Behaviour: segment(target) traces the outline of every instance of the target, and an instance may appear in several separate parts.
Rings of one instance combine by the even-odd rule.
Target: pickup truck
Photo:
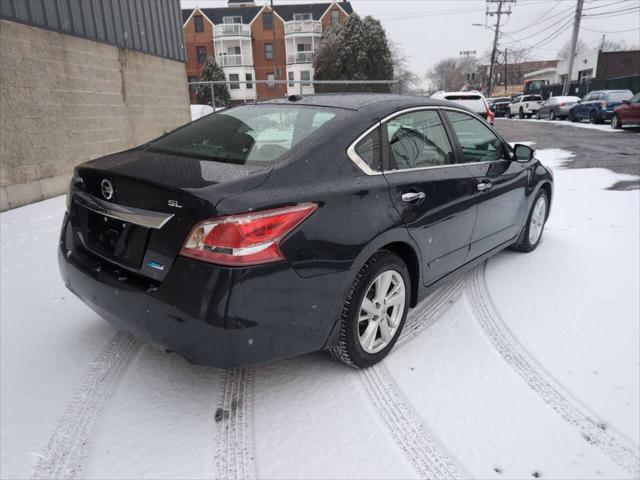
[[[513,101],[509,106],[508,116],[511,118],[516,115],[520,118],[530,118],[536,114],[542,103],[542,97],[539,95],[522,95],[513,100]]]

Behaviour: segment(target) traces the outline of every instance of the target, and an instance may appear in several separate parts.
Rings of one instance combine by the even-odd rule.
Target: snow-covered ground
[[[623,129],[613,129],[609,123],[598,124],[594,124],[582,122],[571,122],[567,120],[553,120],[530,118],[532,119],[515,119],[516,121],[520,122],[541,122],[555,125],[570,126],[568,127],[580,128],[603,131],[611,133],[616,133],[623,132]]]
[[[556,169],[556,194],[542,245],[533,254],[501,253],[481,267],[440,290],[414,312],[395,351],[380,365],[366,371],[352,370],[319,353],[250,368],[223,370],[191,366],[179,357],[163,353],[111,328],[65,289],[57,272],[56,245],[65,199],[60,197],[0,214],[1,478],[494,478],[633,478],[639,476],[640,280],[640,192],[605,190],[621,177],[606,170],[561,169],[570,152],[544,149],[537,154]]]

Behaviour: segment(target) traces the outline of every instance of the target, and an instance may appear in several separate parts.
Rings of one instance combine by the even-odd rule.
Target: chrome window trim
[[[490,131],[496,135],[505,145],[509,145],[494,129],[491,125],[487,124],[480,116],[475,113],[466,110],[448,106],[418,106],[404,109],[388,115],[373,125],[353,141],[347,149],[347,154],[352,161],[357,166],[368,176],[426,170],[465,166],[469,165],[490,164],[505,161],[505,159],[482,162],[471,162],[457,163],[446,165],[420,167],[405,169],[399,169],[379,171],[373,170],[357,153],[355,149],[358,143],[365,137],[374,130],[390,120],[398,116],[416,111],[441,110],[448,110],[463,113],[471,116],[486,124]]]
[[[86,208],[99,214],[112,218],[144,227],[148,228],[159,229],[163,227],[174,215],[135,208],[108,202],[75,188],[73,190],[73,201]]]

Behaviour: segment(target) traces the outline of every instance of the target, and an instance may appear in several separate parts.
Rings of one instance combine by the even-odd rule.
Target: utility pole
[[[504,90],[506,94],[508,90],[508,58],[507,56],[508,52],[506,47],[504,52],[505,72],[505,80],[504,84],[505,88]]]
[[[466,69],[467,69],[466,75],[467,83],[474,81],[475,83],[475,72],[471,72],[470,66],[467,61]],[[474,50],[475,51],[468,50],[464,50],[466,51],[459,51],[459,55],[466,58],[471,58],[469,57],[474,56],[478,53]]]
[[[571,50],[567,75],[563,87],[562,95],[568,95],[571,81],[571,77],[573,69],[576,51],[581,18],[584,0],[577,0],[574,21],[572,37]]]
[[[272,34],[273,56],[275,66],[274,71],[275,80],[280,80],[278,61],[277,49],[276,38],[276,34],[275,29],[276,27],[274,11],[273,0],[270,0],[271,18]]]
[[[491,61],[489,75],[487,97],[491,97],[493,86],[494,69],[496,60],[497,50],[501,20],[502,15],[511,15],[511,5],[508,11],[502,11],[503,4],[510,3],[515,3],[515,0],[486,0],[487,4],[487,8],[486,15],[489,16],[497,15],[497,18],[494,33],[494,39],[491,57]],[[498,6],[496,11],[489,11],[489,5],[496,2]]]

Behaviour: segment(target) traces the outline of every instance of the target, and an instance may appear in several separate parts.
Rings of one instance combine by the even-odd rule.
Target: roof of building
[[[219,24],[223,22],[223,17],[232,16],[238,16],[242,17],[242,23],[247,24],[251,22],[258,13],[262,7],[258,6],[239,7],[233,6],[232,7],[204,8],[199,9],[215,24]],[[284,21],[293,20],[293,15],[299,13],[311,13],[314,20],[319,20],[326,11],[332,4],[332,2],[324,2],[322,3],[315,3],[280,5],[273,6],[276,12]],[[353,9],[350,2],[339,2],[340,7],[349,14],[353,13]],[[183,23],[187,21],[194,9],[182,9],[182,15]],[[242,3],[241,0],[238,1],[229,3]]]

